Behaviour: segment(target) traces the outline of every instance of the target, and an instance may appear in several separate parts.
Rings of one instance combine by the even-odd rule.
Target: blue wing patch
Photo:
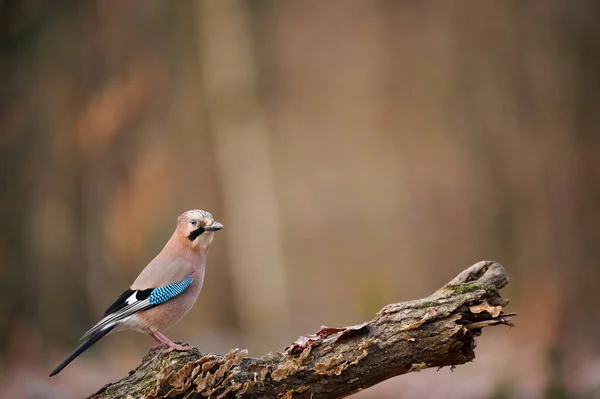
[[[148,299],[150,304],[154,306],[161,304],[182,293],[189,287],[192,281],[192,277],[188,277],[183,280],[177,283],[173,283],[166,286],[156,288],[152,290]]]

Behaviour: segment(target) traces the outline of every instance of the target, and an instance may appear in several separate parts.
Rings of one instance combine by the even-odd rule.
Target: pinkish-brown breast
[[[196,276],[188,288],[181,294],[160,305],[146,311],[139,313],[137,316],[141,329],[151,331],[164,330],[169,328],[178,323],[190,310],[196,301],[202,287],[204,272],[200,276]]]

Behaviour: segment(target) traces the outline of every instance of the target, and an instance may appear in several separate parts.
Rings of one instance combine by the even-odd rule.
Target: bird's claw
[[[162,354],[167,354],[172,352],[173,351],[187,351],[192,348],[187,344],[182,344],[184,345],[173,343],[175,344],[169,345],[168,344],[168,348],[162,351]]]
[[[160,343],[162,344],[155,345],[150,348],[150,350],[155,350],[163,348],[163,347],[168,346],[168,345],[164,343]]]

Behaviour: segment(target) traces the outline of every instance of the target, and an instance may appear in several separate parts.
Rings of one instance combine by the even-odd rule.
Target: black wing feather
[[[108,315],[116,312],[122,309],[128,305],[127,300],[132,294],[136,293],[136,300],[143,300],[149,297],[152,291],[152,288],[144,290],[134,290],[128,289],[119,296],[110,306],[105,312],[103,316],[104,318]]]

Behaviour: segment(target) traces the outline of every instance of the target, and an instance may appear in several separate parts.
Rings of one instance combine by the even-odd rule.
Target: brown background
[[[595,1],[380,1],[346,0],[324,1],[177,1],[141,0],[65,1],[0,1],[0,396],[10,398],[78,398],[135,367],[153,340],[137,333],[122,333],[107,337],[52,380],[46,376],[164,244],[173,229],[177,215],[190,208],[207,209],[226,226],[211,248],[205,287],[191,314],[167,335],[215,353],[246,346],[254,356],[283,348],[301,334],[313,332],[321,325],[341,326],[365,321],[386,303],[425,297],[475,261],[491,258],[505,265],[512,281],[504,293],[519,316],[517,329],[498,328],[480,337],[476,362],[453,370],[429,371],[393,379],[355,396],[361,398],[600,397],[600,289],[600,199],[599,70],[600,11]]]

